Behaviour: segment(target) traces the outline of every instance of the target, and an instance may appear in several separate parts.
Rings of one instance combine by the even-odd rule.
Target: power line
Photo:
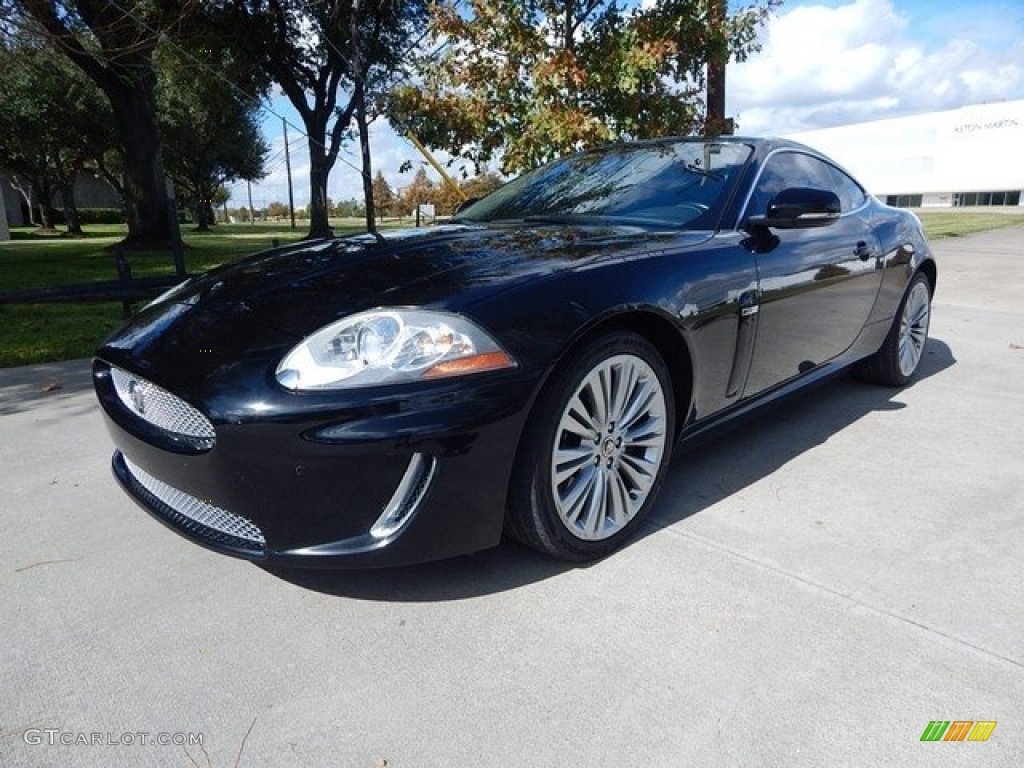
[[[163,36],[166,42],[200,68],[224,83],[231,89],[250,100],[253,96],[231,81],[218,71],[207,65],[168,36]],[[305,137],[308,142],[318,146],[326,152],[330,150],[322,143],[312,138],[301,128],[295,125],[284,116],[266,105],[261,105],[258,109],[282,120],[284,124],[292,128]],[[150,25],[114,0],[109,0],[110,4],[143,28],[155,35],[161,34]],[[335,158],[361,174],[362,170],[339,155]]]
[[[230,89],[247,99],[251,99],[252,95],[184,48],[168,35],[163,35],[152,26],[115,0],[109,0],[110,4],[151,34],[163,37],[166,43],[176,50],[200,69],[222,82]],[[330,149],[324,143],[312,138],[307,132],[267,104],[267,97],[261,97],[258,110],[281,120],[284,126],[292,128],[307,142],[329,153]],[[352,61],[335,44],[328,35],[321,33],[321,37],[348,66],[352,68]],[[400,59],[404,59],[417,48],[430,33],[428,27],[404,52]],[[335,159],[362,176],[363,169],[343,157],[340,152],[335,154]],[[450,41],[445,41],[426,57],[425,61],[434,61],[450,45]],[[407,72],[401,71],[396,83],[410,85],[415,85]],[[456,10],[464,0],[456,0],[455,5]],[[308,10],[313,13],[308,0],[305,3]],[[278,163],[268,174],[280,167]],[[287,157],[287,144],[283,151]],[[274,157],[276,158],[281,154],[280,150]],[[295,143],[302,143],[298,138]],[[406,139],[406,144],[412,144]]]

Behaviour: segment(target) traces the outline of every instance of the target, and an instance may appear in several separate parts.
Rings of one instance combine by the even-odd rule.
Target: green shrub
[[[79,221],[82,226],[100,224],[122,224],[126,222],[123,210],[119,208],[78,208]],[[66,219],[63,208],[54,209],[53,221],[56,226],[66,225]]]
[[[78,211],[81,224],[85,225],[92,224],[120,224],[126,221],[123,210],[119,208],[85,208]]]

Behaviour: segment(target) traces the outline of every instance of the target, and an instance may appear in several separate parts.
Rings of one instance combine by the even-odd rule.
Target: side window
[[[780,153],[770,157],[762,169],[747,206],[746,216],[765,215],[770,200],[780,191],[790,185],[788,181],[787,167],[789,164],[786,159],[790,153]]]
[[[840,198],[842,212],[846,212],[860,205],[865,194],[854,181],[830,165],[812,156],[796,151],[783,151],[772,155],[765,164],[748,204],[746,215],[759,215],[764,214],[771,199],[785,188],[800,187],[835,191]]]
[[[866,201],[866,194],[859,184],[850,177],[838,169],[832,166],[827,166],[833,181],[833,187],[840,200],[842,213],[846,213],[861,207]]]

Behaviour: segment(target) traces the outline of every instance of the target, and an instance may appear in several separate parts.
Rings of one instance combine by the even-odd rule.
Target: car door
[[[860,186],[844,172],[820,158],[798,150],[780,150],[768,157],[755,184],[743,217],[764,213],[770,200],[782,189],[797,187],[832,190],[840,197],[841,216],[827,226],[804,229],[776,229],[767,238],[748,238],[747,245],[754,251],[758,270],[757,335],[743,397],[751,396],[836,358],[850,347],[867,321],[881,283],[880,244],[861,214],[869,199]]]

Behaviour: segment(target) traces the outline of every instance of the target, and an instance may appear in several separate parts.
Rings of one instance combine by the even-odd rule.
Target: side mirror
[[[797,229],[827,226],[840,217],[841,206],[837,195],[831,191],[807,188],[787,188],[777,194],[770,202],[765,215],[752,216],[747,219],[748,226],[784,229]]]

